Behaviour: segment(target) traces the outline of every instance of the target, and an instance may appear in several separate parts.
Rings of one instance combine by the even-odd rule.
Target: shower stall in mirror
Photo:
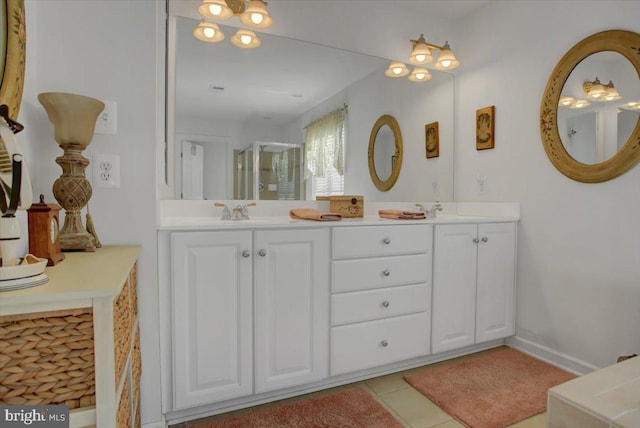
[[[234,151],[234,199],[253,200],[299,200],[304,199],[304,188],[303,165],[304,156],[303,145],[274,142],[257,142],[244,149]]]

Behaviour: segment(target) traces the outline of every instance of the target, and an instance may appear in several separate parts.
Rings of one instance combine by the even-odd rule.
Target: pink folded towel
[[[289,214],[291,218],[299,219],[319,221],[338,221],[342,219],[342,214],[339,213],[325,212],[319,210],[311,209],[292,209]]]

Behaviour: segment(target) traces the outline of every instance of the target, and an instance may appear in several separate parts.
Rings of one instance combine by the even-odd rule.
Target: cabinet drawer
[[[430,288],[427,283],[404,286],[338,294],[332,296],[332,326],[373,320],[427,311],[430,307]]]
[[[396,225],[392,226],[333,227],[333,259],[410,254],[431,252],[432,242],[432,225]]]
[[[427,312],[337,327],[332,328],[331,339],[331,375],[336,375],[382,365],[429,354],[429,344],[430,320]]]
[[[333,261],[332,266],[332,292],[340,292],[362,290],[420,283],[431,283],[431,258],[429,254],[415,254],[417,255],[350,260]]]

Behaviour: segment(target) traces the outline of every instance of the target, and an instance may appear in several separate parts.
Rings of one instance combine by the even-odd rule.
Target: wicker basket
[[[129,395],[129,381],[128,376],[125,380],[120,398],[116,415],[116,425],[118,428],[131,427],[131,409]]]
[[[139,326],[136,330],[136,336],[134,340],[134,346],[132,352],[131,374],[132,380],[132,393],[133,403],[139,403],[140,377],[141,379],[142,366],[140,346],[140,333]]]
[[[116,384],[120,380],[129,354],[131,341],[131,329],[132,321],[130,306],[130,290],[129,285],[130,281],[126,281],[120,293],[115,300],[113,306],[114,344],[114,349]]]
[[[71,409],[95,405],[94,334],[92,308],[34,313],[0,317],[0,404],[18,404],[41,405],[56,404],[67,405]]]

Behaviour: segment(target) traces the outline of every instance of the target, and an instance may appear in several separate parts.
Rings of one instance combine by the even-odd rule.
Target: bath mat
[[[428,369],[403,377],[407,382],[460,422],[471,428],[499,428],[508,426],[546,410],[547,389],[574,378],[573,375],[513,349],[504,349],[451,365]]]
[[[225,419],[203,420],[199,422],[186,423],[184,428],[350,428],[403,428],[402,424],[395,419],[387,410],[362,388],[356,388],[320,397],[283,405]]]

